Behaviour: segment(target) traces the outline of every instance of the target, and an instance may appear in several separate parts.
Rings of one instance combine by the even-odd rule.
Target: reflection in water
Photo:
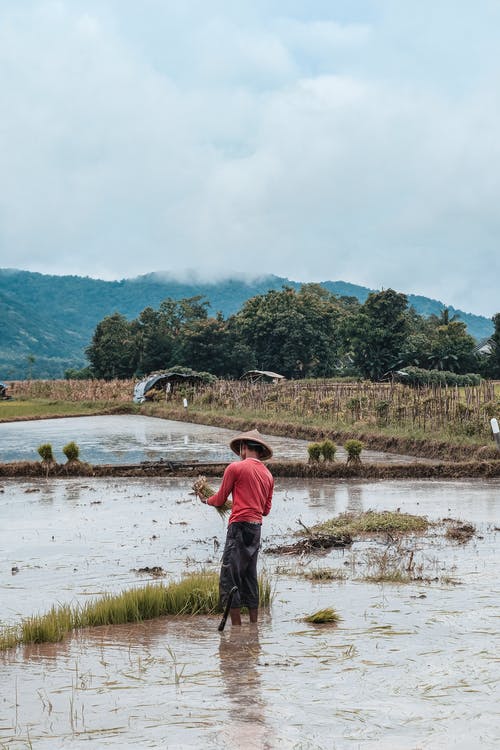
[[[331,512],[335,512],[336,500],[335,496],[336,488],[334,484],[326,485],[323,483],[318,483],[310,487],[309,491],[309,495],[312,505],[320,505],[318,506],[326,505]]]
[[[39,482],[40,495],[40,499],[45,503],[53,503],[55,499],[55,486],[53,481]]]
[[[66,488],[66,500],[71,504],[75,506],[80,502],[81,496],[81,486],[77,484],[68,484]]]
[[[363,502],[363,489],[361,485],[355,484],[347,484],[347,502],[346,511],[350,513],[360,513],[364,511]]]
[[[224,691],[229,700],[229,713],[231,718],[221,734],[224,746],[247,747],[271,750],[274,746],[272,728],[267,724],[265,712],[266,702],[263,698],[258,663],[261,648],[259,640],[258,625],[245,623],[241,628],[231,627],[222,634],[219,647],[220,668]]]

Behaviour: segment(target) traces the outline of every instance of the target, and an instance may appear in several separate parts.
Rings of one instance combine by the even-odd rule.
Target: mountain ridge
[[[284,284],[299,290],[303,283],[270,274],[257,276],[252,279],[238,275],[215,281],[203,281],[194,276],[177,280],[167,272],[152,272],[132,278],[110,281],[74,275],[59,276],[15,269],[0,269],[0,380],[30,377],[49,378],[62,377],[67,368],[80,368],[86,364],[84,352],[90,341],[97,323],[107,315],[119,312],[129,319],[136,318],[146,306],[157,308],[161,301],[168,297],[176,299],[201,295],[210,301],[210,314],[222,313],[226,318],[238,311],[247,299],[272,289],[279,290]],[[465,322],[471,335],[480,340],[490,335],[494,325],[488,318],[463,311],[427,297],[408,294],[408,302],[422,315],[438,314],[445,308]],[[330,280],[317,283],[338,296],[352,296],[364,302],[368,295],[375,290],[348,282]]]

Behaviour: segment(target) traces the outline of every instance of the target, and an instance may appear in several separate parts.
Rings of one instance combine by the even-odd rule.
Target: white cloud
[[[146,2],[140,11],[130,2],[33,2],[22,6],[6,3],[0,11],[0,106],[2,113],[0,142],[0,265],[57,273],[79,273],[113,278],[162,269],[181,272],[190,267],[212,277],[234,271],[278,274],[301,280],[337,279],[431,295],[463,309],[491,314],[497,310],[500,149],[497,136],[500,124],[499,67],[490,50],[491,32],[477,9],[470,23],[472,40],[486,39],[463,87],[445,76],[455,60],[458,72],[466,68],[458,46],[466,20],[460,16],[451,29],[440,12],[435,15],[435,25],[427,32],[418,14],[401,16],[390,2],[374,3],[377,13],[350,18],[351,5],[314,3],[280,3],[275,15],[260,1],[244,11],[220,1],[216,6]],[[446,49],[446,65],[429,75],[433,62],[439,64]],[[419,78],[418,66],[425,50],[425,65]]]

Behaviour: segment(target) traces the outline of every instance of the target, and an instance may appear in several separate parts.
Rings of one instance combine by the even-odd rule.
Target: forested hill
[[[201,294],[210,301],[212,315],[219,311],[226,317],[238,311],[247,299],[274,289],[281,289],[284,283],[298,289],[302,284],[272,275],[248,281],[236,278],[211,283],[195,281],[178,281],[165,274],[154,273],[119,281],[105,281],[75,276],[57,276],[0,268],[0,381],[28,377],[62,377],[65,370],[71,367],[79,368],[86,364],[84,352],[90,341],[97,323],[108,315],[118,311],[130,319],[136,318],[147,305],[156,308],[166,298],[180,299]],[[489,336],[493,330],[493,324],[489,319],[450,308],[450,315],[455,314],[467,324],[469,332],[477,339]],[[321,284],[336,295],[357,297],[362,303],[372,290],[340,281],[326,281]],[[441,302],[424,297],[409,295],[409,302],[422,315],[439,314],[445,305]]]

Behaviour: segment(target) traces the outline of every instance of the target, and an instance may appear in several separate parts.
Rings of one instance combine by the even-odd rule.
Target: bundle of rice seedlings
[[[309,615],[303,618],[305,622],[317,624],[330,623],[335,623],[339,621],[340,617],[336,611],[331,608],[325,608]]]
[[[330,461],[334,461],[335,457],[336,449],[336,445],[330,439],[326,439],[320,444],[321,448],[321,452],[325,461],[329,462]]]
[[[361,453],[364,447],[362,442],[358,440],[352,439],[346,441],[344,447],[347,453],[347,464],[357,464],[361,463]]]
[[[44,463],[54,463],[55,461],[53,453],[52,445],[50,443],[46,443],[39,446],[37,450]]]
[[[68,461],[77,461],[79,457],[79,448],[77,444],[73,441],[64,446],[62,450]]]
[[[193,492],[197,495],[207,499],[215,494],[215,490],[209,485],[205,476],[199,476],[197,480],[193,483],[192,488]],[[222,506],[214,506],[222,518],[224,518],[229,515],[232,509],[232,503],[227,500]]]
[[[321,443],[310,443],[307,448],[308,452],[309,460],[310,463],[319,463],[321,456]]]

